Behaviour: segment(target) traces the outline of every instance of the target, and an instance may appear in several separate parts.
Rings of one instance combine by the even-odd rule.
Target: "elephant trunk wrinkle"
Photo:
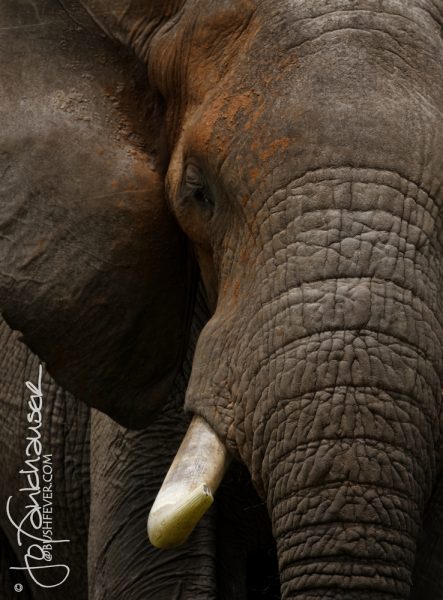
[[[312,294],[316,303],[325,306],[321,323],[302,309],[297,316],[298,293],[284,306],[291,325],[272,337],[266,349],[271,361],[262,352],[259,370],[255,361],[253,384],[242,392],[246,408],[236,416],[243,419],[246,442],[242,448],[244,459],[249,460],[253,479],[267,501],[278,549],[282,598],[324,598],[351,599],[362,593],[374,598],[409,599],[418,533],[436,474],[436,459],[439,435],[441,347],[431,332],[440,330],[428,305],[405,293],[390,282],[369,284],[358,279],[334,284],[340,291],[341,302],[336,302],[329,280],[314,285]],[[412,316],[418,309],[422,318],[407,332],[404,321],[412,323]],[[281,312],[277,310],[267,326],[280,325]],[[357,300],[358,313],[352,303],[347,307],[348,298]],[[376,304],[376,297],[384,299],[381,307]]]
[[[289,469],[285,473],[281,465],[277,465],[269,486],[268,501],[278,548],[283,598],[298,598],[309,591],[313,597],[323,598],[325,589],[336,590],[330,598],[351,598],[353,593],[366,590],[381,598],[409,598],[411,575],[415,553],[415,539],[418,529],[419,514],[416,497],[408,498],[405,490],[401,490],[401,478],[408,478],[402,465],[397,473],[396,456],[374,454],[362,444],[346,447],[348,455],[344,454],[344,447],[333,448],[324,453],[319,450],[305,454],[305,462],[301,463],[301,457],[288,461]],[[381,462],[387,481],[378,482]]]
[[[311,392],[294,401],[282,400],[277,407],[278,416],[256,435],[266,436],[266,449],[260,469],[277,544],[283,598],[324,598],[325,591],[329,590],[328,598],[351,599],[358,593],[372,593],[371,597],[409,599],[416,540],[435,474],[435,455],[425,433],[419,434],[418,427],[430,427],[417,405],[409,399],[373,388],[361,388],[348,385]],[[254,466],[257,470],[260,459],[256,456]]]
[[[269,369],[276,373],[269,387],[264,387],[254,409],[246,413],[247,429],[252,431],[251,455],[253,476],[263,487],[277,541],[283,598],[323,598],[327,588],[331,598],[346,599],[361,591],[380,598],[409,598],[415,554],[415,542],[436,473],[440,376],[430,348],[426,352],[399,336],[401,325],[385,308],[391,306],[407,315],[409,304],[390,301],[379,312],[387,324],[383,333],[378,332],[375,310],[366,309],[374,323],[363,329],[345,326],[356,317],[352,311],[341,314],[343,329],[316,332],[313,318],[306,336],[294,341],[290,331],[283,336],[287,342],[273,361],[261,367],[261,379]],[[335,304],[331,295],[329,318],[336,319]],[[386,283],[385,297],[392,296]],[[425,347],[420,331],[419,346]],[[424,330],[424,320],[415,327]]]

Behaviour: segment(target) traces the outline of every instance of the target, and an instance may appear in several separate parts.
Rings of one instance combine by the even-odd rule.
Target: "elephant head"
[[[198,340],[185,408],[204,419],[231,453],[245,464],[270,513],[278,549],[283,598],[409,598],[418,529],[437,474],[441,438],[442,280],[443,74],[442,8],[437,1],[415,0],[399,4],[396,0],[266,1],[244,0],[200,1],[83,0],[84,11],[73,2],[63,4],[74,20],[87,23],[79,38],[78,23],[43,41],[35,34],[27,72],[1,66],[10,91],[5,109],[16,114],[3,131],[0,300],[5,318],[46,362],[53,376],[76,395],[129,426],[144,426],[165,398],[186,345],[197,263],[211,315]],[[102,38],[88,20],[87,12],[114,42]]]

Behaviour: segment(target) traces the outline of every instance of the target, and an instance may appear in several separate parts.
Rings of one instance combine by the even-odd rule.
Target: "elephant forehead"
[[[252,194],[265,196],[307,171],[346,164],[358,168],[375,168],[406,174],[420,181],[423,171],[433,172],[435,176],[441,177],[441,156],[443,141],[443,127],[440,117],[443,80],[437,61],[430,60],[426,52],[417,51],[413,63],[407,66],[409,47],[400,45],[390,37],[376,39],[346,28],[337,34],[333,44],[319,44],[311,54],[293,50],[274,69],[270,63],[255,76],[252,72],[253,56],[238,57],[236,73],[225,77],[201,107],[194,112],[189,126],[191,146],[206,160],[210,160],[213,171],[220,173],[232,193],[248,199]],[[432,38],[433,52],[443,61],[443,48],[440,39]],[[391,52],[395,44],[396,56]]]

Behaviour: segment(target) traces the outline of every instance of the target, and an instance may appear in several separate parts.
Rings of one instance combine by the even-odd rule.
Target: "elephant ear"
[[[0,311],[11,327],[22,332],[25,343],[45,362],[54,379],[75,395],[128,427],[144,427],[166,398],[183,357],[192,307],[194,270],[185,239],[165,207],[162,166],[161,115],[146,82],[143,68],[132,55],[103,36],[92,21],[86,29],[70,18],[59,4],[44,0],[36,4],[5,0],[2,10],[2,30],[0,54],[1,123],[0,156]]]

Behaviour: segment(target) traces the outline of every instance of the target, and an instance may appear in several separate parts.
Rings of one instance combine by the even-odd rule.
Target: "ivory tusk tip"
[[[158,548],[163,549],[175,547],[185,542],[199,521],[212,504],[214,500],[213,496],[209,487],[203,483],[190,492],[188,496],[176,503],[170,502],[158,507],[154,505],[149,516],[147,525],[148,535],[151,544]]]
[[[148,518],[148,534],[151,544],[159,548],[169,548],[180,545],[185,542],[198,522],[213,502],[213,495],[217,489],[230,462],[230,458],[224,445],[207,423],[199,417],[194,416],[180,447],[166,475]]]

